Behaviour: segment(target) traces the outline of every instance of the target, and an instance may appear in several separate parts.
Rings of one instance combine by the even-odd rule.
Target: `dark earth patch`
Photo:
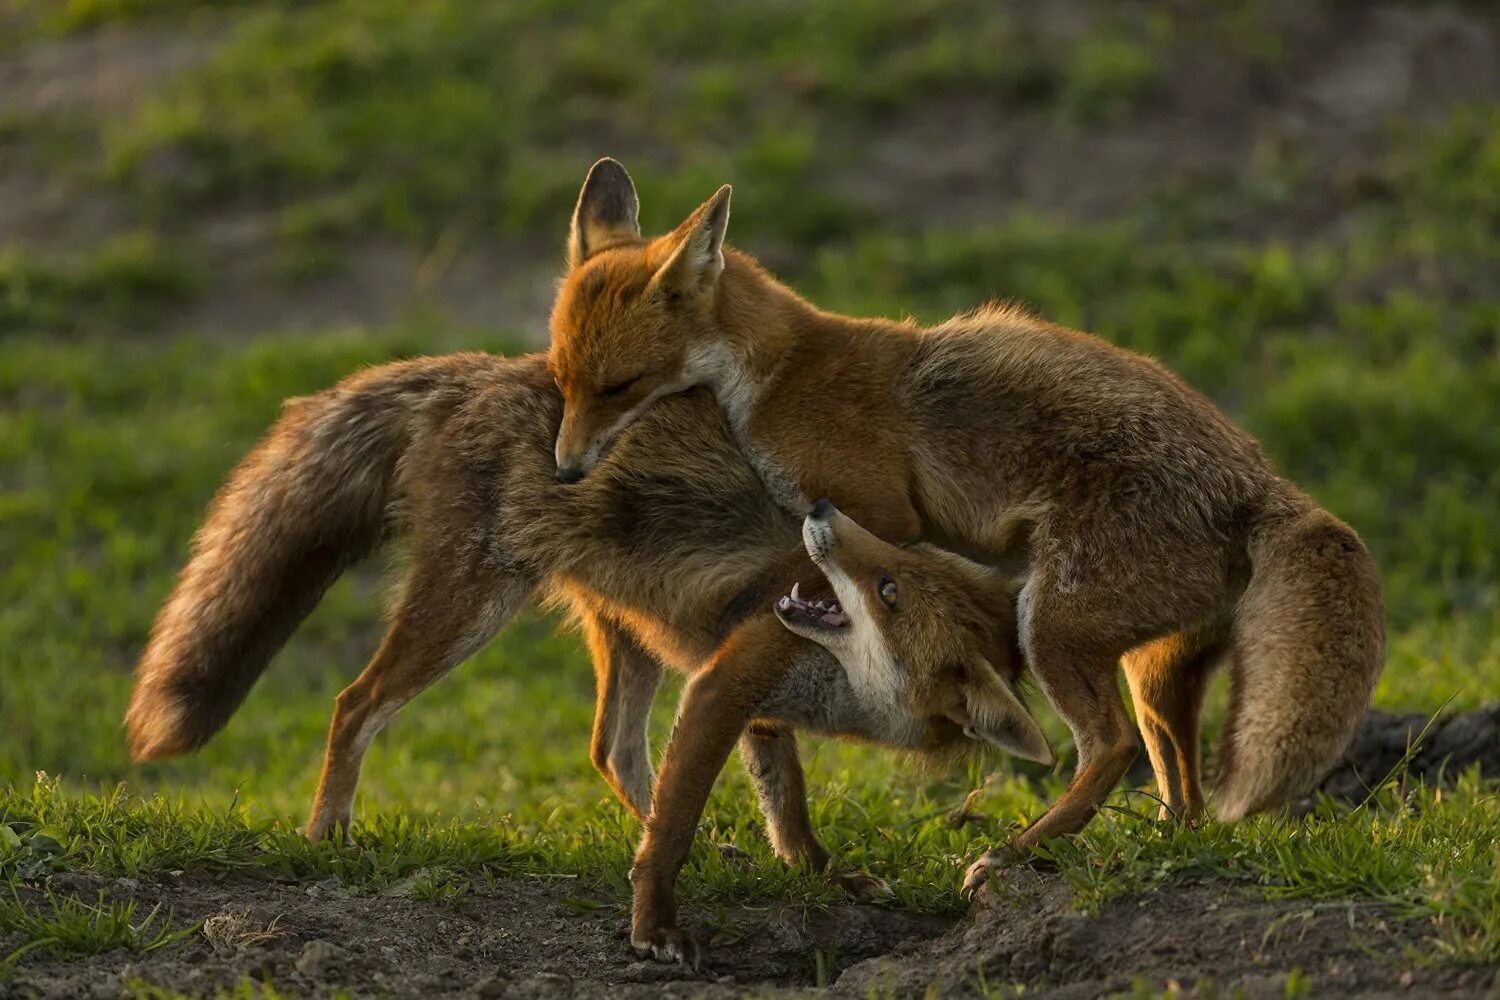
[[[414,899],[408,885],[381,892],[350,891],[333,878],[309,885],[283,885],[233,878],[217,881],[198,878],[150,883],[67,874],[52,878],[49,889],[94,900],[102,889],[109,900],[136,899],[142,915],[158,904],[172,911],[174,926],[203,921],[203,928],[178,944],[143,954],[118,951],[85,958],[59,958],[40,948],[22,957],[8,982],[0,979],[0,997],[114,997],[129,982],[142,981],[195,995],[232,987],[245,978],[271,981],[279,990],[320,995],[342,987],[360,996],[649,997],[670,989],[684,995],[735,997],[757,987],[795,987],[829,980],[850,963],[943,933],[952,919],[874,906],[839,906],[824,910],[779,906],[729,907],[717,912],[688,907],[687,917],[708,947],[709,960],[699,974],[635,958],[627,943],[628,908],[613,891],[564,878],[508,878],[474,885],[470,892],[441,902]],[[0,935],[0,955],[14,951],[13,935]],[[26,902],[47,908],[40,891],[30,891]]]
[[[146,885],[72,875],[55,877],[52,888],[92,898],[102,887],[107,897],[170,907],[177,925],[204,920],[203,928],[174,945],[141,956],[122,951],[63,961],[39,948],[21,958],[0,996],[96,997],[117,996],[126,984],[143,982],[196,995],[231,987],[249,977],[295,995],[326,995],[341,988],[357,996],[599,997],[801,995],[831,980],[828,996],[959,996],[1002,995],[1020,985],[1027,997],[1086,998],[1174,983],[1205,996],[1285,997],[1304,984],[1316,996],[1486,996],[1495,985],[1493,968],[1419,965],[1408,957],[1432,925],[1406,923],[1369,901],[1262,900],[1221,887],[1180,886],[1109,904],[1092,917],[1072,909],[1069,888],[1059,876],[1019,870],[982,898],[962,923],[875,906],[727,908],[705,925],[706,910],[688,907],[688,921],[708,943],[706,968],[698,973],[637,960],[626,945],[626,908],[615,895],[564,879],[503,878],[445,902],[422,901],[399,893],[354,893],[330,880],[307,886],[195,879]]]
[[[1178,887],[1110,903],[1092,917],[1071,909],[1068,888],[1060,879],[1020,870],[979,904],[959,928],[902,954],[862,963],[839,978],[834,994],[854,997],[876,990],[900,996],[919,996],[930,987],[939,996],[981,996],[981,974],[994,996],[1007,986],[1023,985],[1025,997],[1090,998],[1130,992],[1142,983],[1158,991],[1174,982],[1191,995],[1260,998],[1295,996],[1485,996],[1494,984],[1494,969],[1421,966],[1410,961],[1407,949],[1420,941],[1421,927],[1403,923],[1370,901],[1261,900],[1220,887]]]

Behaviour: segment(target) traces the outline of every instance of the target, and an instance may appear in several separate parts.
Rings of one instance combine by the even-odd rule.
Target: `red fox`
[[[890,721],[891,728],[909,723],[908,715],[962,726],[965,737],[1007,747],[1017,757],[1052,764],[1053,754],[1037,724],[1015,694],[1023,664],[1019,653],[1006,645],[1015,638],[1014,587],[1001,573],[951,552],[925,544],[897,547],[875,537],[824,499],[815,504],[803,523],[805,549],[834,592],[832,601],[803,601],[797,587],[777,601],[776,613],[787,629],[824,647],[841,662],[855,688],[887,692],[873,701],[901,706]]]
[[[946,651],[926,680],[908,690],[885,675],[849,674],[825,648],[784,628],[773,606],[792,587],[780,614],[795,625],[801,610],[837,622],[828,584],[808,561],[796,522],[768,497],[706,392],[677,395],[642,417],[582,484],[557,483],[552,452],[563,405],[541,355],[508,360],[473,353],[392,363],[351,376],[333,389],[288,403],[281,417],[220,488],[196,537],[193,553],[152,628],[125,721],[129,746],[138,761],[192,752],[226,724],[269,661],[341,572],[386,542],[403,539],[412,556],[384,638],[364,672],[336,698],[323,771],[307,832],[314,839],[347,831],[363,756],[380,729],[398,709],[478,649],[536,594],[569,604],[582,621],[599,679],[592,759],[616,793],[639,817],[668,831],[646,839],[682,862],[714,778],[738,740],[778,856],[820,870],[834,867],[810,824],[794,726],[926,753],[949,754],[980,738],[1027,757],[1050,756],[1039,730],[1013,690],[1020,670],[1010,595],[974,583],[989,576],[937,550],[888,548],[884,561],[893,574],[957,575],[944,604],[952,629],[934,620],[931,639]],[[645,848],[634,877],[652,887],[638,896],[631,944],[660,959],[698,960],[692,939],[676,930],[672,882]],[[691,674],[655,796],[646,733],[647,713],[664,663]],[[856,895],[881,891],[878,878],[833,870],[832,879]]]
[[[674,394],[703,385],[712,390],[742,448],[782,507],[800,515],[825,496],[880,538],[897,542],[920,538],[1020,573],[1018,633],[1028,666],[1076,738],[1077,770],[1062,797],[1007,848],[990,851],[971,867],[965,883],[972,888],[1043,839],[1079,831],[1123,775],[1137,752],[1137,738],[1116,684],[1122,664],[1167,814],[1191,817],[1200,813],[1199,714],[1207,671],[1222,656],[1233,662],[1229,724],[1215,796],[1216,813],[1226,821],[1275,805],[1311,787],[1347,744],[1370,698],[1384,655],[1383,611],[1377,570],[1357,534],[1274,471],[1256,441],[1160,364],[1091,336],[1049,324],[1013,307],[989,306],[933,327],[822,312],[725,244],[731,190],[724,186],[671,233],[649,240],[639,233],[637,195],[624,167],[606,158],[593,167],[580,193],[569,241],[569,270],[553,307],[549,364],[565,402],[555,453],[559,480],[586,483],[618,435]],[[676,852],[652,851],[678,816],[653,816],[637,867],[653,874],[680,862]],[[664,773],[657,796],[677,794]]]

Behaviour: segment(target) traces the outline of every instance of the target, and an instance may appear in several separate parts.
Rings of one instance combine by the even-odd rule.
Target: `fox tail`
[[[1356,532],[1304,496],[1291,491],[1264,514],[1252,532],[1249,547],[1252,576],[1235,612],[1229,720],[1216,796],[1216,814],[1226,822],[1285,802],[1312,789],[1347,747],[1369,703],[1384,657],[1384,629],[1380,582],[1373,561]]]
[[[137,668],[135,686],[124,722],[130,754],[139,761],[167,758],[197,750],[225,725],[272,658],[342,572],[376,548],[389,531],[400,460],[411,435],[412,415],[444,375],[442,359],[421,359],[371,369],[317,395],[291,400],[269,432],[237,466],[215,496],[193,542],[191,557],[158,615]]]

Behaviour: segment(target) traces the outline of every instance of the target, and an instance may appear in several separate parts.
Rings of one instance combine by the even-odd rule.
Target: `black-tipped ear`
[[[712,288],[724,268],[723,246],[730,210],[731,187],[725,184],[706,202],[697,209],[674,233],[677,244],[670,257],[653,279],[660,288],[683,294],[694,294]]]
[[[988,661],[981,658],[968,668],[964,685],[964,705],[953,718],[964,728],[965,735],[994,745],[1021,758],[1051,765],[1055,757],[1038,724]]]
[[[569,268],[575,268],[594,254],[615,244],[639,239],[639,201],[633,182],[623,166],[616,160],[606,157],[596,162],[590,170],[581,190],[572,220],[567,248]]]

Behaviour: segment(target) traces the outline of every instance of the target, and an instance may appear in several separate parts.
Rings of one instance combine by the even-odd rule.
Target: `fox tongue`
[[[833,627],[844,627],[848,622],[847,616],[837,609],[830,609],[820,616],[820,620],[826,625]]]

